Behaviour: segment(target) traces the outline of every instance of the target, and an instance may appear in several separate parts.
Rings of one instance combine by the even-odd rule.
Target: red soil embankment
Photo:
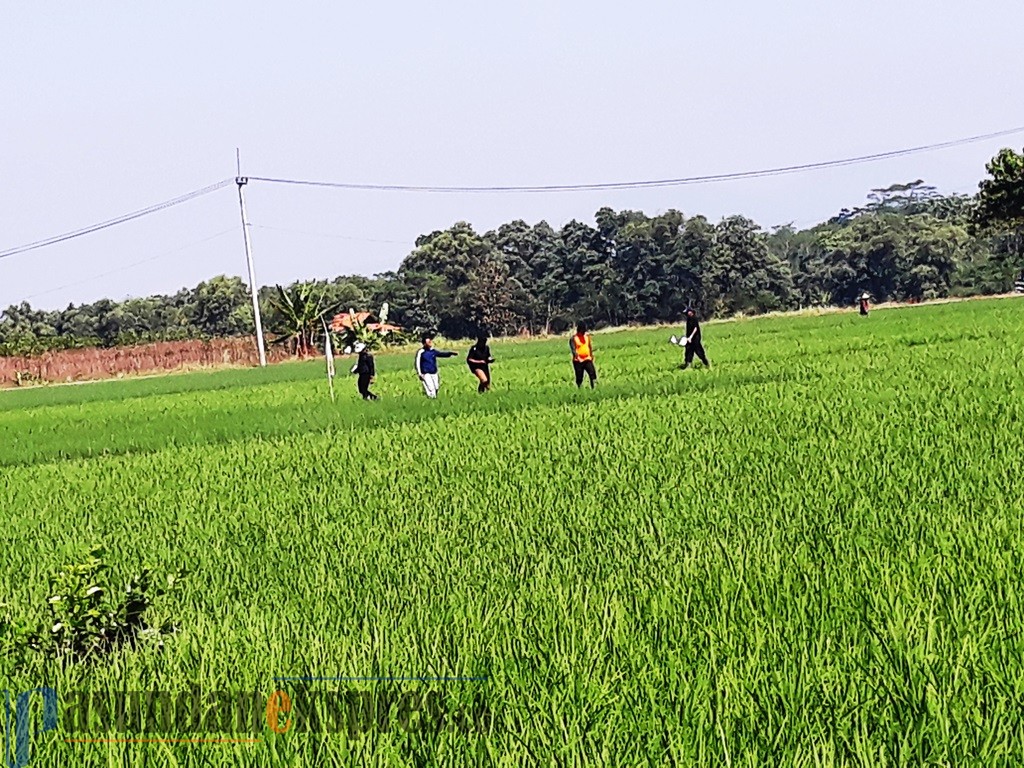
[[[69,382],[101,379],[128,375],[171,371],[196,367],[207,367],[231,365],[254,366],[258,364],[257,350],[254,338],[240,337],[225,339],[159,342],[128,347],[74,349],[55,351],[32,357],[0,357],[0,387],[16,386],[20,378],[24,384],[47,382]],[[272,346],[268,353],[268,361],[277,362],[291,357],[284,348]]]

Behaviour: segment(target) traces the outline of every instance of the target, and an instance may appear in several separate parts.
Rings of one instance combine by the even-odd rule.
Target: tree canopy
[[[562,332],[580,319],[593,327],[678,321],[686,305],[696,306],[705,317],[826,305],[849,305],[864,290],[878,301],[905,301],[1009,291],[1024,268],[1024,156],[1004,149],[987,166],[989,174],[976,197],[939,194],[920,179],[871,191],[863,205],[842,211],[826,222],[801,230],[785,224],[768,230],[744,216],[728,216],[717,223],[673,209],[652,217],[640,211],[600,208],[591,223],[572,220],[557,230],[546,222],[513,221],[481,234],[465,221],[422,236],[396,270],[372,277],[343,276],[327,281],[261,288],[259,299],[268,327],[300,352],[314,347],[325,309],[372,309],[389,302],[392,322],[411,331],[432,329],[450,337],[468,337],[482,331],[493,334]],[[40,311],[23,302],[0,313],[0,352],[33,351],[46,348],[251,334],[252,322],[249,292],[240,278],[218,276],[172,295],[75,305],[56,311]]]

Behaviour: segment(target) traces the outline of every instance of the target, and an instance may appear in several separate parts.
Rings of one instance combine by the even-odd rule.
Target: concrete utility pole
[[[238,187],[241,214],[250,288],[252,299],[255,326],[260,366],[265,368],[266,364],[265,347],[258,296],[257,286],[251,248],[250,231],[250,226],[248,221],[243,190],[249,179],[240,175],[240,155],[236,149],[236,157],[238,173],[235,180]]]

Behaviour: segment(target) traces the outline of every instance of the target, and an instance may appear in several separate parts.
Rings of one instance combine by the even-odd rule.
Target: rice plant
[[[190,576],[148,609],[153,627],[173,618],[177,631],[162,647],[126,648],[90,665],[59,665],[42,656],[0,656],[0,680],[13,694],[44,686],[56,689],[64,719],[81,716],[81,693],[122,710],[121,720],[73,736],[65,723],[32,739],[31,765],[263,766],[420,765],[1008,766],[1024,764],[1024,617],[1021,512],[1024,508],[1021,303],[1001,300],[854,314],[770,318],[705,325],[711,369],[682,371],[667,328],[596,334],[598,390],[575,389],[565,340],[494,342],[493,391],[481,396],[463,361],[447,360],[438,401],[422,397],[408,352],[377,354],[379,403],[364,403],[344,378],[332,406],[319,362],[0,394],[0,504],[6,626],[30,625],[46,615],[49,577],[101,545],[116,581],[149,567],[158,579],[184,568]],[[130,692],[164,692],[201,720],[172,720],[158,737],[130,717]],[[233,714],[243,693],[259,704],[241,725]]]

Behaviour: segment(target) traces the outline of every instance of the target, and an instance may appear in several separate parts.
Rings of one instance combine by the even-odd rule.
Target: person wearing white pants
[[[436,374],[420,374],[421,383],[428,398],[436,398],[440,385],[439,374],[435,373]]]
[[[415,359],[415,370],[422,383],[427,398],[436,399],[440,386],[440,382],[437,364],[437,358],[457,356],[457,352],[449,351],[441,351],[433,348],[433,339],[431,335],[425,335],[422,340],[423,344],[422,348],[417,351]]]

